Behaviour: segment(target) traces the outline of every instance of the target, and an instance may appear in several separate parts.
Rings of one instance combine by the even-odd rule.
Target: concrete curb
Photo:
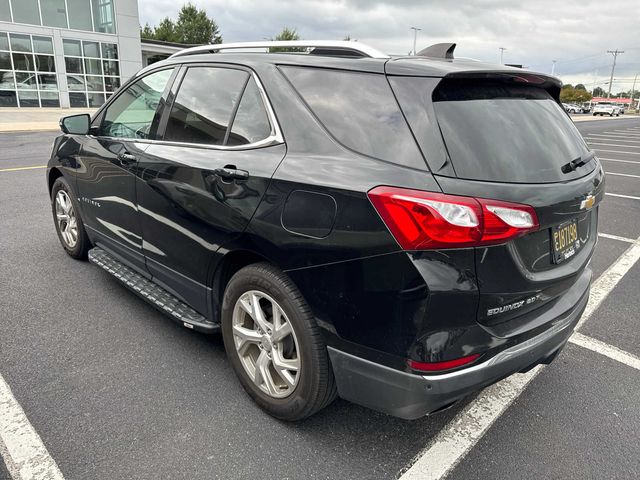
[[[638,119],[640,117],[636,115],[622,115],[618,117],[600,116],[594,116],[589,114],[582,116],[571,116],[571,119],[575,122],[592,121],[615,120],[629,119],[633,118]]]
[[[47,131],[52,131],[59,130],[59,126],[58,122],[29,122],[26,123],[0,124],[0,133],[28,132]]]

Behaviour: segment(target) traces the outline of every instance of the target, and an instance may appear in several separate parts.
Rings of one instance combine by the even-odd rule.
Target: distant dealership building
[[[143,49],[140,38],[137,0],[0,0],[0,107],[99,107],[127,79],[147,63],[147,59],[158,60],[181,48],[173,45],[149,44]]]

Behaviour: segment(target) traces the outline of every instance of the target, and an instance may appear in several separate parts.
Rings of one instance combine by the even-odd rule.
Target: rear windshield
[[[561,167],[571,161],[585,156],[589,151],[580,134],[561,106],[543,88],[497,83],[473,83],[469,80],[444,80],[433,93],[435,115],[457,176],[461,178],[491,181],[523,183],[543,183],[563,181],[581,177],[593,170],[595,161],[568,173],[563,173]]]

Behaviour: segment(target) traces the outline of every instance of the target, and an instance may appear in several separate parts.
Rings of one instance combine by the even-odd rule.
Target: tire
[[[613,113],[610,113],[609,116],[612,117],[613,117]]]
[[[76,259],[86,259],[88,250],[92,247],[85,230],[76,199],[75,195],[69,184],[63,177],[59,177],[54,183],[51,193],[51,197],[52,211],[54,223],[58,237],[62,246],[68,255]]]
[[[242,268],[229,281],[224,294],[222,306],[222,330],[225,347],[230,362],[244,389],[261,408],[271,415],[281,420],[296,421],[309,417],[331,403],[337,395],[335,383],[325,343],[309,307],[296,287],[286,275],[268,263],[258,263]],[[281,375],[276,368],[282,368],[282,359],[292,366],[297,364],[297,371],[287,370]],[[260,322],[256,321],[254,305],[256,300],[263,315]],[[278,333],[288,329],[282,326],[288,323],[292,332],[280,341]],[[273,313],[279,307],[280,321],[274,321]],[[266,365],[265,369],[256,368],[257,364]]]
[[[593,112],[593,116],[596,116],[598,114],[594,113]]]

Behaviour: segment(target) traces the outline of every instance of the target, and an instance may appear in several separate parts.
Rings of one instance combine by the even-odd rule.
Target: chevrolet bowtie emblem
[[[585,199],[581,201],[580,208],[581,209],[583,209],[588,210],[592,208],[595,202],[595,198],[593,195],[589,194]]]

